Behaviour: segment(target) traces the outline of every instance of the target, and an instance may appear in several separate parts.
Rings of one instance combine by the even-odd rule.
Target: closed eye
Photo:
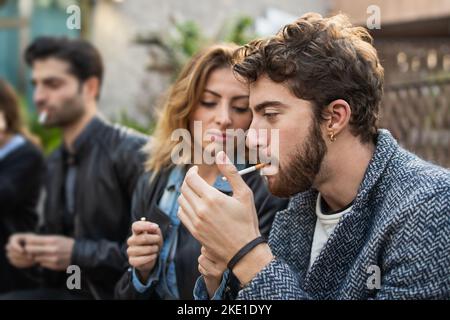
[[[206,106],[204,107],[210,108],[215,107],[217,103],[215,102],[200,101],[201,105]]]
[[[247,107],[232,107],[234,111],[235,110],[238,113],[242,114],[247,112],[251,110]]]
[[[280,113],[272,112],[264,112],[263,115],[266,119],[270,121],[274,121],[279,114]]]

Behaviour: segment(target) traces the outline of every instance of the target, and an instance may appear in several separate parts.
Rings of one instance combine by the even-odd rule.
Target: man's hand
[[[65,271],[71,263],[71,257],[75,240],[72,238],[56,235],[42,236],[44,235],[30,235],[26,240],[25,249],[28,254],[31,255],[36,263],[45,268],[56,271]]]
[[[221,173],[227,178],[233,189],[232,197],[226,195],[211,186],[198,175],[198,169],[195,165],[187,173],[181,189],[181,194],[178,200],[180,207],[178,214],[179,218],[191,233],[213,256],[218,258],[215,263],[226,264],[245,245],[260,235],[257,216],[252,191],[242,179],[234,165],[230,161],[224,152],[219,152],[216,158],[216,162]]]
[[[135,268],[138,272],[142,282],[146,282],[157,261],[158,256],[163,244],[163,239],[161,231],[157,224],[146,221],[137,221],[132,224],[132,236],[127,240],[128,247],[127,252],[129,259],[129,264]]]
[[[202,246],[201,253],[198,259],[199,264],[198,269],[203,276],[207,289],[209,297],[212,298],[214,294],[220,285],[222,278],[223,274],[227,268],[226,264],[215,262],[215,260],[209,252]]]
[[[35,235],[31,233],[17,233],[12,235],[11,235],[5,249],[6,249],[6,254],[8,259],[11,264],[17,268],[29,268],[35,265],[36,263],[31,255],[27,253],[25,249],[25,245],[29,236]]]

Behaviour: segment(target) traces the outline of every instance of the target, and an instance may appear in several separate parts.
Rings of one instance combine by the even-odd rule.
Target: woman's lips
[[[229,139],[233,136],[226,133],[211,133],[209,134],[210,138],[209,140],[212,142],[217,141],[224,141]]]

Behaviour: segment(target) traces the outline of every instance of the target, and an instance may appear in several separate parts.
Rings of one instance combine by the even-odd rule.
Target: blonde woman
[[[227,133],[231,130],[247,130],[253,117],[249,106],[248,87],[236,78],[232,70],[233,53],[238,48],[234,45],[217,45],[208,48],[199,53],[188,62],[170,90],[162,110],[153,139],[148,146],[148,159],[146,163],[146,172],[141,177],[137,185],[133,199],[131,236],[128,240],[128,259],[131,267],[116,286],[116,297],[120,299],[193,299],[193,290],[195,282],[199,275],[197,261],[201,251],[201,246],[189,233],[180,222],[177,216],[178,208],[177,200],[184,177],[196,155],[222,148],[236,150],[228,147],[231,142],[236,145],[235,137]],[[286,207],[287,201],[270,195],[261,177],[256,171],[243,177],[254,193],[261,234],[268,236],[275,212]],[[216,165],[203,161],[198,165],[198,172],[210,185],[227,194],[231,194],[232,190],[228,182],[222,180]],[[184,129],[191,134],[192,152],[184,152],[175,163],[173,155],[180,141],[171,141],[172,133],[178,129]]]

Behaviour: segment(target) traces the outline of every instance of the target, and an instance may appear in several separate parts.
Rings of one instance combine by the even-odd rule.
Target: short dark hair
[[[272,81],[286,84],[294,95],[299,98],[311,101],[315,104],[315,112],[316,118],[321,119],[323,109],[334,100],[343,99],[349,103],[352,111],[350,122],[350,130],[355,136],[359,136],[362,142],[374,141],[377,133],[377,123],[380,103],[383,92],[384,72],[372,43],[372,38],[365,28],[352,26],[347,17],[341,14],[328,18],[323,18],[320,14],[308,13],[292,23],[287,25],[273,37],[261,40],[256,40],[238,50],[235,56],[236,62],[233,70],[250,82],[254,82],[262,75],[267,75]]]
[[[92,77],[97,77],[101,86],[104,70],[102,58],[98,50],[89,42],[81,39],[73,39],[65,37],[39,37],[32,42],[25,52],[25,61],[31,67],[36,60],[42,60],[50,58],[56,58],[69,63],[70,67],[69,72],[75,76],[81,83]]]

